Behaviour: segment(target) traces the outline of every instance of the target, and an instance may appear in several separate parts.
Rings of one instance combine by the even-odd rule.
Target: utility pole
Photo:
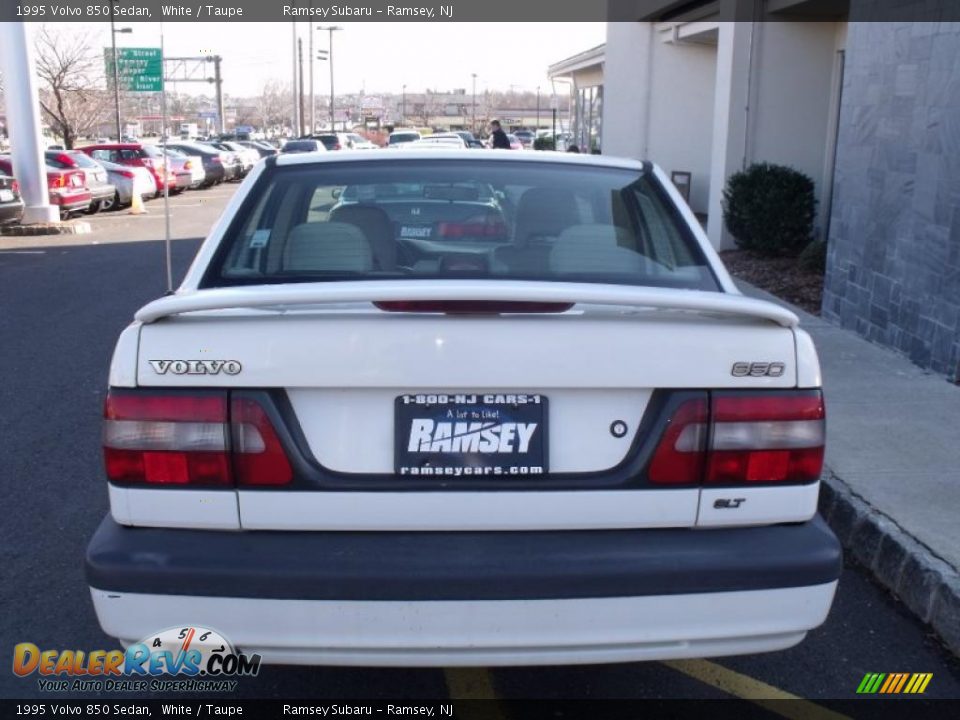
[[[225,124],[222,89],[221,64],[222,58],[218,55],[213,56],[214,70],[214,84],[215,82],[217,113],[218,118],[217,122],[219,135],[225,133]]]
[[[537,86],[536,111],[536,130],[539,130],[540,122],[540,86]]]
[[[293,108],[291,128],[291,132],[296,133],[300,124],[299,111],[299,104],[296,97],[297,79],[297,67],[298,63],[297,50],[297,43],[296,22],[291,22],[292,36],[292,51],[293,55],[292,68],[292,73],[291,94],[293,101]]]
[[[474,133],[478,132],[476,120],[476,82],[477,74],[472,72],[472,127],[471,129]]]
[[[127,27],[119,29],[115,28],[114,19],[116,8],[115,4],[117,0],[110,0],[110,4],[111,12],[110,17],[113,69],[113,76],[115,109],[115,120],[117,136],[117,142],[120,142],[122,138],[122,128],[120,108],[118,57],[116,42],[116,33],[122,33],[126,34],[132,32],[132,28]]]
[[[406,101],[406,83],[402,87],[402,93],[401,116],[399,126],[401,127],[405,127],[405,119],[406,111],[405,113]]]
[[[343,29],[338,26],[328,26],[330,27],[317,26],[317,30],[327,30],[329,34],[329,41],[328,45],[329,53],[328,57],[330,74],[330,107],[331,131],[335,131],[335,102],[334,79],[333,51],[332,40],[334,32]]]
[[[314,27],[311,22],[309,29],[309,44],[308,48],[309,64],[309,87],[310,109],[310,134],[316,133],[316,113],[314,77],[314,49],[313,45],[314,31]]]
[[[300,137],[305,135],[304,91],[303,74],[303,64],[302,39],[298,39],[297,45],[298,49],[298,57],[299,79],[298,96],[299,114],[300,120],[299,131]]]

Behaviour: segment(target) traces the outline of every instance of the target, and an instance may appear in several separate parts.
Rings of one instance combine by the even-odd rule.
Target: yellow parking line
[[[738,698],[748,700],[772,712],[792,720],[850,720],[846,716],[822,707],[812,702],[755,679],[706,660],[676,660],[663,661],[663,665]]]
[[[490,673],[486,668],[445,668],[444,674],[449,696],[453,700],[495,700],[497,696],[492,684]]]

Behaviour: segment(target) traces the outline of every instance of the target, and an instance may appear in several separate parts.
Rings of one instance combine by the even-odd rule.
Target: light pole
[[[536,91],[537,91],[536,108],[536,130],[539,130],[540,122],[540,86],[537,86]]]
[[[477,74],[472,72],[472,126],[471,130],[475,133],[477,132],[476,114],[476,84]]]
[[[402,93],[401,116],[399,126],[404,127],[406,126],[405,119],[405,111],[406,93],[406,89],[407,85],[405,83],[402,87]]]
[[[298,56],[296,22],[291,22],[292,36],[292,73],[291,96],[293,100],[293,108],[291,133],[296,135],[300,126],[299,107],[299,103],[297,97],[297,82]]]
[[[317,26],[317,30],[327,30],[329,34],[329,41],[328,45],[329,53],[330,85],[330,105],[331,131],[335,131],[335,103],[334,80],[333,52],[332,39],[334,31],[343,30],[338,26],[331,26],[325,27],[321,26]]]
[[[118,60],[116,41],[116,34],[120,33],[125,34],[132,33],[132,28],[128,27],[120,28],[116,28],[114,22],[114,18],[116,10],[116,0],[110,0],[111,13],[110,17],[113,69],[114,94],[115,106],[115,118],[117,137],[117,142],[120,142],[122,138],[122,132],[119,99],[119,83]]]

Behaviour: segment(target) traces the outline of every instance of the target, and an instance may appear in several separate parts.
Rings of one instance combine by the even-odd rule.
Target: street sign
[[[125,91],[132,92],[160,92],[163,88],[163,69],[162,52],[160,48],[117,48],[117,74],[120,88]],[[106,75],[108,79],[114,78],[113,53],[111,48],[104,48]]]

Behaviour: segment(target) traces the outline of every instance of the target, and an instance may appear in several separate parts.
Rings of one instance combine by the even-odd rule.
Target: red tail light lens
[[[681,405],[672,415],[648,467],[648,481],[658,485],[747,485],[773,483],[808,483],[818,480],[822,469],[825,438],[825,408],[820,390],[754,393],[720,392],[711,393],[711,409],[708,417],[706,400],[690,400]]]
[[[705,460],[708,412],[706,398],[687,400],[677,408],[668,421],[668,426],[655,451],[648,470],[648,477],[651,482],[660,485],[695,485],[701,481]]]
[[[447,301],[382,301],[373,303],[378,309],[389,312],[430,313],[465,314],[497,314],[520,313],[562,313],[573,307],[573,303],[549,302],[469,301],[453,300]]]
[[[234,446],[234,464],[238,486],[277,486],[289,484],[292,479],[292,471],[289,461],[272,424],[261,406],[252,399],[233,399],[231,406],[233,419],[232,426]]]
[[[111,393],[107,397],[104,414],[104,450],[107,475],[111,481],[127,484],[180,485],[228,485],[232,483],[227,443],[227,406],[225,394],[203,395],[148,395]]]
[[[127,178],[132,179],[135,177],[135,173],[131,171],[125,170],[118,170],[120,171],[116,171],[119,175]]]
[[[19,194],[20,190],[20,186],[18,181],[14,179],[11,184],[11,188],[12,190],[15,194]]]
[[[122,484],[143,484],[159,486],[234,486],[234,481],[241,486],[276,486],[289,484],[293,478],[292,468],[275,430],[263,408],[255,400],[240,398],[228,403],[226,392],[161,394],[119,393],[111,392],[107,397],[104,414],[104,450],[107,475],[111,481]]]
[[[705,480],[707,484],[800,483],[817,481],[822,469],[825,439],[825,409],[821,392],[815,390],[776,394],[730,394],[718,393],[714,395],[711,418],[711,438],[709,458]]]
[[[438,226],[438,235],[442,237],[454,238],[467,237],[507,237],[507,227],[502,223],[486,223],[482,222],[472,223],[463,223],[441,222]]]
[[[47,177],[48,183],[48,187],[52,189],[66,187],[66,175],[62,173],[48,173]]]

